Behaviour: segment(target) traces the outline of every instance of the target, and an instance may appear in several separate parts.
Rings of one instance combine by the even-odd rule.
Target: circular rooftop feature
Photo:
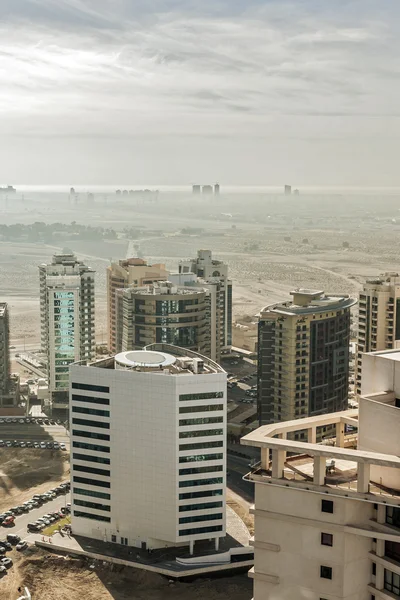
[[[129,351],[120,353],[115,356],[115,361],[116,365],[126,368],[144,367],[158,369],[166,367],[175,363],[176,359],[173,355],[161,352],[141,350]]]

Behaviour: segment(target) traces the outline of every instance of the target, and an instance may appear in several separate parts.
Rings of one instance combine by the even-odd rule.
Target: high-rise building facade
[[[230,351],[232,344],[232,283],[228,276],[228,265],[218,260],[212,259],[212,252],[209,250],[198,250],[197,258],[181,261],[179,264],[179,273],[183,274],[188,273],[194,273],[202,280],[199,284],[206,283],[218,286],[218,291],[217,307],[219,314],[217,318],[220,323],[219,330],[221,351]]]
[[[141,349],[145,346],[154,343],[167,343],[187,348],[201,353],[210,356],[211,343],[210,314],[210,299],[207,290],[201,288],[179,287],[167,281],[155,283],[147,286],[138,288],[134,287],[118,290],[116,296],[116,311],[117,317],[116,344],[118,351],[126,351],[134,349]]]
[[[7,303],[0,302],[0,307],[0,396],[8,393],[10,380],[10,361],[9,338],[9,316]]]
[[[358,409],[263,426],[242,438],[241,443],[261,449],[261,461],[246,478],[255,483],[254,536],[255,562],[250,574],[254,581],[254,600],[295,599],[300,600],[393,600],[400,597],[400,404],[400,351],[393,350],[364,356],[361,395]],[[337,429],[331,445],[315,443],[320,433],[327,426]],[[307,430],[307,442],[288,440],[289,435]]]
[[[41,334],[42,349],[47,353],[49,391],[53,409],[68,409],[69,374],[69,367],[71,363],[81,360],[92,360],[95,356],[95,272],[81,261],[73,254],[54,255],[51,264],[39,265],[40,283]]]
[[[117,333],[116,306],[116,290],[131,287],[141,287],[157,281],[162,281],[167,279],[168,273],[165,268],[165,264],[148,265],[146,261],[140,258],[130,258],[125,260],[120,260],[118,263],[114,262],[107,268],[107,301],[108,323],[108,345],[110,352],[114,353],[118,351],[117,341],[116,343]]]
[[[260,425],[343,410],[347,408],[348,394],[350,328],[350,310],[357,302],[348,296],[325,295],[322,291],[315,291],[300,289],[292,292],[293,300],[268,306],[261,311],[259,319],[258,346],[258,404]]]
[[[362,353],[400,347],[400,278],[398,273],[389,272],[383,274],[376,278],[370,279],[364,284],[363,289],[359,296],[358,344],[357,352],[356,394],[361,394],[361,383]]]
[[[192,551],[196,540],[214,539],[216,547],[226,531],[225,504],[226,469],[226,373],[219,365],[198,353],[165,344],[156,344],[143,350],[124,352],[98,362],[71,366],[70,401],[72,521],[73,534],[140,548],[149,549],[188,545]]]

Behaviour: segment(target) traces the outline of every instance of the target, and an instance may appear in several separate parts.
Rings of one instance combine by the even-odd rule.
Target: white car
[[[40,448],[42,449],[46,449],[46,444],[45,442],[41,442],[40,444]]]

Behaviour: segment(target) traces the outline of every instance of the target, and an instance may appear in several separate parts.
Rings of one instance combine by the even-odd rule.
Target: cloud
[[[337,119],[338,132],[345,137],[349,135],[347,116],[362,121],[363,125],[355,134],[369,136],[374,129],[371,118],[388,119],[398,115],[399,95],[397,56],[399,43],[394,19],[387,18],[374,2],[364,0],[362,12],[358,0],[339,0],[334,7],[310,0],[287,2],[283,0],[243,0],[190,2],[166,0],[5,0],[0,7],[0,73],[3,83],[0,99],[0,133],[4,136],[49,138],[62,140],[67,138],[97,139],[99,135],[112,139],[149,136],[199,136],[212,139],[268,136],[271,131],[283,139],[307,137],[307,128],[312,136],[331,136],[331,119]],[[304,128],[299,122],[302,117],[315,123]],[[289,121],[295,131],[286,129]]]

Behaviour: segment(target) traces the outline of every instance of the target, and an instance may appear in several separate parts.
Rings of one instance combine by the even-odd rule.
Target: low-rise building
[[[345,411],[263,426],[241,439],[242,444],[261,448],[261,461],[246,478],[255,483],[255,531],[254,535],[255,565],[250,575],[254,578],[254,600],[294,599],[299,600],[391,600],[400,597],[400,410],[400,351],[364,354],[363,361],[362,391],[358,410]],[[315,443],[322,428],[336,427],[336,437],[324,443]],[[288,439],[289,435],[301,431],[306,432],[306,442]]]

